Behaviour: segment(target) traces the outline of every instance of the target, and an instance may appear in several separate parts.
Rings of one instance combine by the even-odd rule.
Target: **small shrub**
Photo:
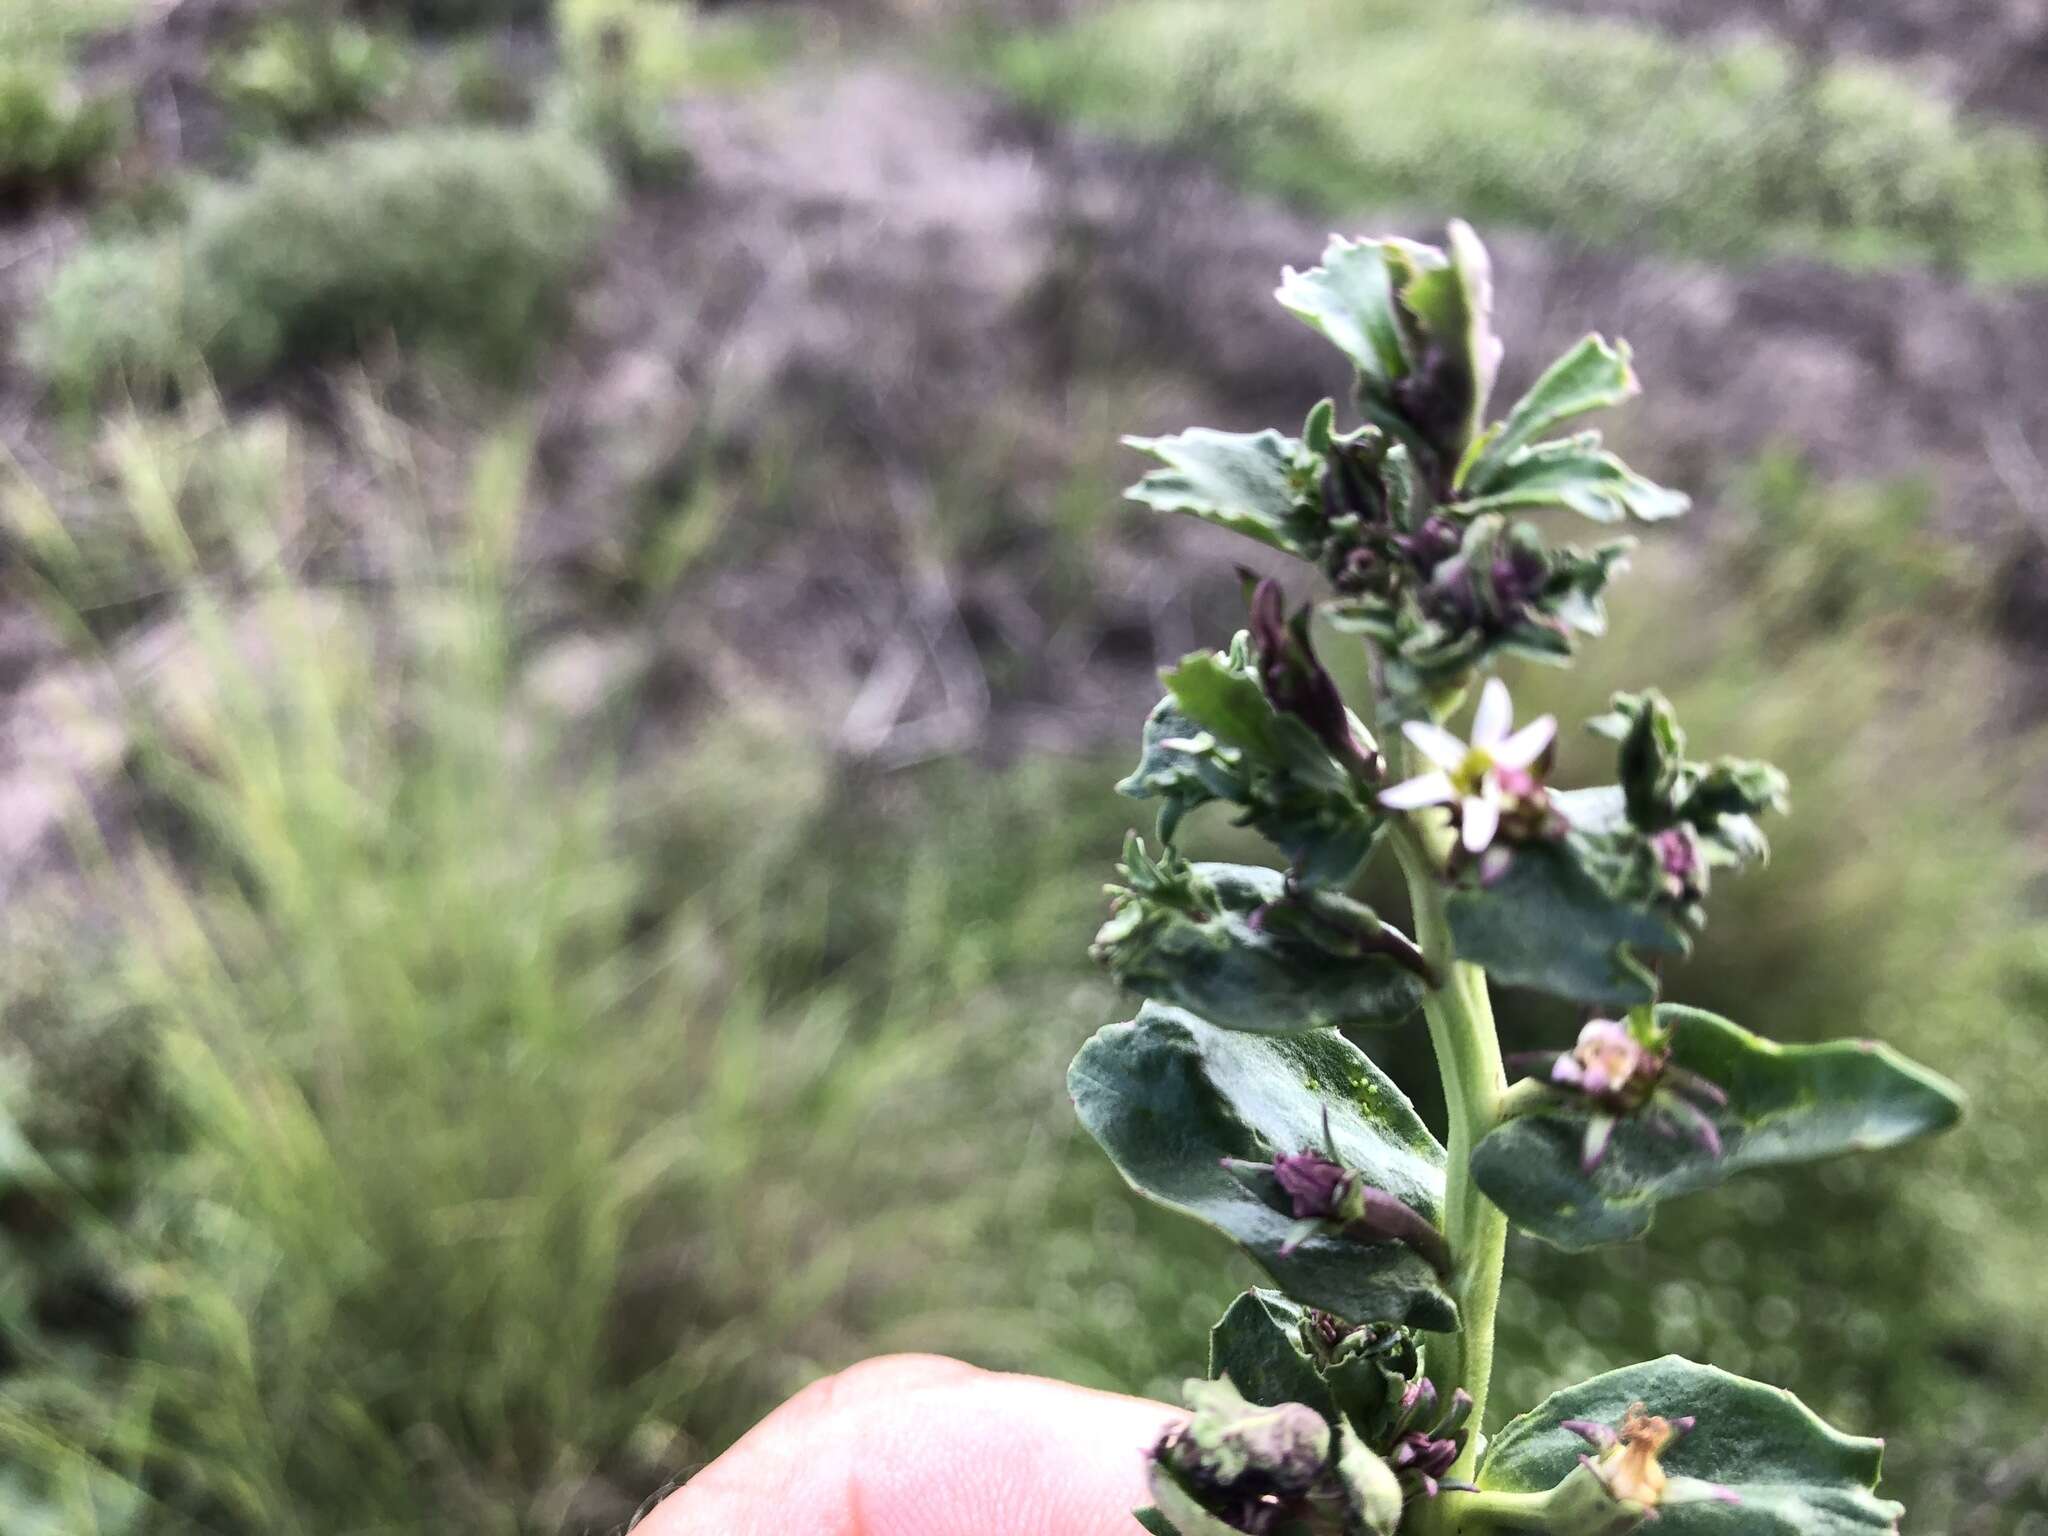
[[[191,310],[180,279],[175,245],[169,242],[128,235],[89,243],[76,252],[57,274],[23,342],[28,359],[62,401],[77,408],[88,405],[104,382],[117,379],[144,394],[160,394],[197,363],[187,323]]]
[[[512,124],[528,121],[534,109],[535,88],[499,38],[474,38],[453,45],[441,54],[432,87],[442,116],[473,123]]]
[[[2048,270],[2048,153],[2020,131],[1970,122],[1897,70],[1838,63],[1808,84],[1786,50],[1760,42],[1706,49],[1618,26],[1527,15],[1479,0],[1314,2],[1284,8],[1248,37],[1239,7],[1208,0],[1124,0],[1049,33],[1026,33],[997,50],[994,68],[1015,94],[1041,106],[1210,153],[1239,176],[1327,210],[1371,204],[1458,208],[1592,242],[1649,240],[1695,256],[1749,259],[1790,247],[1853,263],[1935,262],[1998,277]]]
[[[560,136],[467,130],[369,139],[320,150],[277,151],[259,161],[248,181],[201,191],[182,230],[162,241],[89,246],[57,276],[28,341],[29,359],[60,392],[78,398],[117,380],[141,391],[164,390],[198,364],[230,384],[250,381],[283,366],[348,354],[385,335],[485,368],[515,371],[529,360],[561,310],[564,290],[589,255],[614,193],[599,157]]]
[[[86,98],[57,67],[32,62],[0,62],[0,207],[41,197],[75,192],[87,183],[98,168],[118,150],[124,134],[124,110],[110,98]]]
[[[308,16],[284,16],[266,23],[243,47],[217,61],[214,73],[215,88],[251,136],[304,139],[345,124],[372,118],[400,87],[406,68],[405,52],[397,42],[350,23],[328,25]]]

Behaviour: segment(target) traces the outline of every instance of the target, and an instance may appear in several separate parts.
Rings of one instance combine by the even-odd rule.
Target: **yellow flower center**
[[[1659,1460],[1660,1453],[1671,1441],[1675,1432],[1665,1418],[1648,1414],[1643,1403],[1633,1404],[1618,1432],[1618,1443],[1605,1452],[1600,1461],[1600,1474],[1613,1498],[1653,1509],[1660,1504],[1669,1479]]]
[[[1491,751],[1477,745],[1468,747],[1465,757],[1450,776],[1460,796],[1469,796],[1478,794],[1488,773],[1496,766]]]

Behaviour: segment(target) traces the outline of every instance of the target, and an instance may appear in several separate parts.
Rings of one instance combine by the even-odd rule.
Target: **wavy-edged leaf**
[[[1237,665],[1232,657],[1212,652],[1196,652],[1162,677],[1183,715],[1232,746],[1252,755],[1259,765],[1295,776],[1318,788],[1342,792],[1350,787],[1350,777],[1306,724],[1273,708],[1247,664]]]
[[[1336,1027],[1389,1027],[1417,1016],[1423,993],[1413,945],[1360,904],[1332,893],[1289,894],[1283,873],[1264,867],[1149,859],[1133,838],[1123,869],[1128,880],[1090,950],[1121,985],[1147,998],[1183,1007],[1224,1028],[1270,1034]]]
[[[1463,416],[1440,447],[1449,449],[1447,471],[1456,464],[1481,427],[1504,347],[1492,327],[1493,289],[1490,256],[1475,231],[1464,220],[1452,220],[1448,227],[1448,260],[1440,266],[1421,267],[1401,293],[1405,307],[1449,360],[1450,373],[1458,380],[1457,398]]]
[[[1480,1462],[1477,1481],[1486,1492],[1542,1493],[1574,1473],[1587,1444],[1564,1425],[1568,1420],[1618,1425],[1634,1402],[1664,1417],[1695,1416],[1698,1426],[1664,1452],[1662,1463],[1671,1476],[1701,1479],[1734,1490],[1739,1503],[1705,1502],[1664,1508],[1652,1529],[1660,1536],[1863,1536],[1896,1531],[1903,1507],[1874,1495],[1882,1462],[1882,1441],[1843,1435],[1788,1393],[1676,1355],[1607,1373],[1556,1394],[1500,1430]]]
[[[1227,1376],[1248,1401],[1266,1406],[1296,1401],[1313,1407],[1328,1420],[1337,1416],[1334,1398],[1302,1341],[1300,1331],[1306,1310],[1280,1292],[1256,1287],[1241,1293],[1211,1330],[1209,1340],[1209,1375],[1213,1378]]]
[[[1338,1160],[1440,1227],[1444,1154],[1406,1099],[1363,1053],[1333,1030],[1274,1037],[1221,1029],[1177,1008],[1148,1003],[1133,1022],[1105,1027],[1081,1049],[1067,1079],[1080,1119],[1136,1191],[1220,1230],[1242,1245],[1289,1296],[1357,1322],[1390,1322],[1445,1332],[1456,1326],[1456,1308],[1428,1260],[1404,1244],[1361,1242],[1335,1230],[1318,1231],[1284,1254],[1296,1225],[1291,1213],[1265,1203],[1223,1166],[1222,1158],[1269,1162],[1277,1154],[1323,1148],[1325,1113]]]
[[[1591,432],[1522,449],[1490,478],[1487,490],[1460,502],[1467,512],[1559,506],[1599,523],[1618,523],[1631,517],[1644,522],[1664,521],[1682,515],[1690,509],[1690,498],[1639,475],[1601,445],[1599,434]]]
[[[1318,461],[1300,441],[1270,429],[1248,434],[1196,428],[1164,437],[1126,436],[1123,443],[1159,458],[1165,464],[1125,491],[1127,497],[1161,511],[1184,513],[1218,525],[1300,558],[1314,559],[1322,546],[1320,511],[1304,499]]]
[[[1174,840],[1179,822],[1193,809],[1216,800],[1233,801],[1246,791],[1246,779],[1236,760],[1228,756],[1222,743],[1187,716],[1170,693],[1149,714],[1142,734],[1140,760],[1128,776],[1116,785],[1117,792],[1133,799],[1161,799],[1159,836],[1170,845]]]
[[[1240,807],[1242,822],[1255,828],[1287,857],[1299,880],[1308,885],[1342,887],[1350,882],[1369,853],[1385,819],[1346,770],[1302,721],[1275,711],[1259,687],[1240,645],[1228,653],[1197,652],[1163,676],[1170,691],[1147,719],[1139,765],[1117,788],[1128,796],[1163,800],[1160,837],[1171,844],[1182,816],[1202,804],[1220,800]]]
[[[1349,357],[1360,373],[1384,386],[1406,375],[1409,364],[1403,352],[1396,297],[1399,275],[1388,260],[1386,245],[1377,241],[1357,242],[1332,234],[1318,266],[1302,272],[1287,266],[1274,296],[1281,305],[1323,335]]]
[[[1652,1107],[1617,1124],[1600,1165],[1589,1173],[1581,1166],[1586,1113],[1560,1103],[1516,1118],[1490,1131],[1473,1151],[1475,1182],[1516,1225],[1565,1249],[1582,1249],[1639,1238],[1651,1225],[1657,1203],[1724,1182],[1745,1170],[1886,1148],[1952,1127],[1963,1110],[1960,1089],[1877,1041],[1842,1041],[1806,1046],[1776,1045],[1712,1013],[1666,1004],[1657,1009],[1658,1023],[1671,1031],[1671,1064],[1704,1078],[1727,1094],[1727,1106],[1709,1112],[1722,1143],[1719,1157]]]
[[[1624,1009],[1652,1001],[1657,988],[1647,962],[1658,956],[1686,954],[1690,940],[1678,920],[1660,907],[1619,899],[1585,868],[1577,844],[1569,841],[1517,847],[1504,873],[1490,884],[1453,890],[1446,905],[1458,956],[1484,968],[1493,979],[1506,985],[1534,988],[1596,1007]]]
[[[1496,477],[1518,453],[1570,418],[1621,404],[1640,392],[1626,341],[1610,344],[1598,334],[1589,334],[1550,366],[1489,435],[1477,441],[1457,480],[1462,490],[1477,496],[1493,489]]]

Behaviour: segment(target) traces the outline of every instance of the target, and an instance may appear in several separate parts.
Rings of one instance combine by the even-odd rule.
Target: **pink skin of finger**
[[[637,1530],[638,1536],[999,1536],[1135,1536],[1132,1510],[1147,1503],[1143,1455],[1182,1414],[1162,1404],[1081,1389],[1036,1378],[992,1373],[936,1356],[895,1356],[865,1362],[797,1394],[663,1503]]]

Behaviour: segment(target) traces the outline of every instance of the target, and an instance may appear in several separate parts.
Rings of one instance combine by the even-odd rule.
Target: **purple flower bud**
[[[1428,575],[1440,564],[1458,553],[1462,545],[1462,531],[1457,523],[1443,516],[1430,515],[1413,533],[1396,537],[1395,544],[1421,574]]]
[[[1250,625],[1262,689],[1275,710],[1299,718],[1341,762],[1351,765],[1364,763],[1364,755],[1354,735],[1348,713],[1336,685],[1314,655],[1308,634],[1308,611],[1305,607],[1291,620],[1285,615],[1283,594],[1278,584],[1269,578],[1260,581],[1254,590],[1251,606]]]
[[[1332,1431],[1317,1411],[1298,1402],[1269,1407],[1249,1403],[1225,1380],[1188,1383],[1187,1400],[1194,1412],[1188,1420],[1167,1430],[1152,1452],[1153,1460],[1191,1497],[1235,1530],[1262,1536],[1298,1520],[1310,1498],[1322,1491],[1330,1458]]]
[[[1687,827],[1680,824],[1653,834],[1650,840],[1667,893],[1676,900],[1696,899],[1706,892],[1706,868],[1696,839]]]
[[[1465,1427],[1473,1409],[1473,1399],[1462,1389],[1455,1391],[1449,1404],[1439,1414],[1437,1393],[1433,1383],[1423,1378],[1411,1384],[1402,1397],[1386,1459],[1410,1493],[1433,1497],[1446,1486],[1463,1488],[1470,1485],[1447,1483],[1448,1475],[1462,1451],[1467,1436]]]
[[[1380,475],[1378,444],[1363,448],[1355,443],[1334,444],[1329,451],[1320,487],[1320,501],[1325,517],[1333,522],[1345,518],[1356,518],[1368,524],[1386,521],[1386,490]]]
[[[1338,1217],[1356,1175],[1312,1150],[1299,1153],[1277,1155],[1273,1164],[1273,1176],[1292,1201],[1293,1214],[1299,1219]]]

